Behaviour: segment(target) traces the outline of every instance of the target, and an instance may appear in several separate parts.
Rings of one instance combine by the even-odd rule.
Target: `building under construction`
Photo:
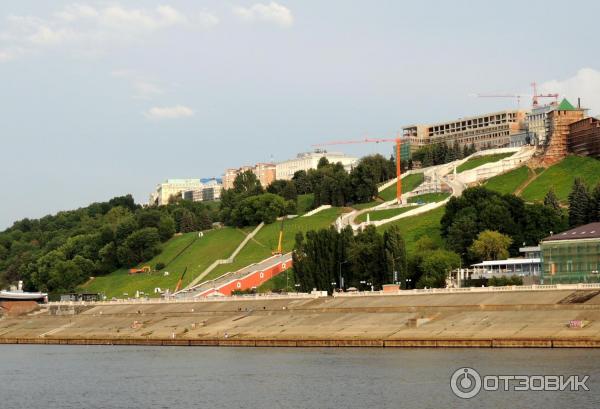
[[[510,146],[512,136],[521,133],[526,130],[525,124],[526,110],[505,110],[476,116],[461,118],[452,121],[429,124],[420,124],[403,127],[403,137],[409,140],[411,153],[424,146],[437,143],[445,143],[449,145],[457,144],[461,147],[474,145],[477,150]]]

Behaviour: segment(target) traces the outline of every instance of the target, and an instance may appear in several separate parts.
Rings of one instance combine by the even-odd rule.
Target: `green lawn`
[[[135,295],[136,290],[142,291],[150,296],[154,296],[154,288],[169,289],[173,290],[183,270],[187,266],[187,271],[184,281],[184,285],[191,281],[215,260],[228,257],[244,238],[245,234],[240,230],[232,228],[224,228],[205,232],[203,238],[198,238],[198,233],[189,233],[175,237],[163,245],[163,252],[148,262],[141,264],[153,267],[159,262],[169,263],[164,270],[148,274],[144,273],[129,276],[127,269],[120,269],[108,275],[95,278],[84,285],[81,290],[88,292],[102,292],[108,297],[123,297],[123,293],[128,293],[130,297]],[[180,256],[173,260],[172,259],[189,244],[189,246]],[[163,271],[168,271],[170,276],[164,276]]]
[[[352,205],[352,208],[359,210],[367,209],[373,207],[382,203],[381,201],[375,201],[371,202],[365,203],[360,203]]]
[[[442,201],[449,197],[451,194],[447,192],[441,192],[437,193],[428,193],[415,196],[409,198],[408,201],[410,203],[433,203],[437,202]]]
[[[401,219],[391,223],[386,224],[380,227],[379,230],[384,231],[394,225],[399,227],[406,244],[407,252],[412,253],[414,250],[415,243],[421,236],[428,236],[435,242],[441,246],[444,244],[440,234],[440,221],[445,211],[445,207],[443,206],[425,213]]]
[[[416,206],[410,206],[406,207],[398,208],[379,210],[375,210],[371,212],[361,214],[354,220],[359,223],[366,222],[368,213],[371,221],[384,220],[403,213],[416,208]]]
[[[305,194],[301,195],[298,195],[297,200],[297,213],[300,215],[304,214],[311,210],[313,204],[314,198],[314,194]]]
[[[416,173],[408,175],[401,179],[402,181],[402,192],[405,193],[409,192],[413,190],[423,183],[424,179],[424,173]],[[395,183],[377,194],[385,201],[393,200],[396,196],[396,184]]]
[[[521,166],[521,167],[491,178],[486,182],[484,186],[489,189],[502,194],[514,193],[518,187],[522,185],[528,178],[530,172],[528,166]]]
[[[276,249],[278,241],[280,227],[280,223],[276,222],[262,228],[252,241],[251,239],[244,248],[238,255],[232,264],[226,264],[219,266],[206,277],[206,280],[213,279],[227,272],[235,271],[250,264],[258,262],[272,255],[272,251]],[[306,232],[306,231],[329,227],[341,213],[341,208],[329,208],[309,217],[300,217],[289,220],[286,220],[284,228],[283,251],[288,252],[292,250],[295,242],[295,236],[297,232]]]
[[[583,179],[590,188],[593,188],[596,184],[600,182],[600,160],[588,157],[569,156],[562,161],[548,168],[544,171],[524,189],[521,196],[525,200],[530,202],[541,201],[552,186],[560,201],[566,202],[575,178],[579,177]]]
[[[494,154],[476,157],[470,159],[457,167],[457,173],[458,173],[478,167],[485,164],[499,161],[514,154],[514,152],[510,153],[506,153]]]

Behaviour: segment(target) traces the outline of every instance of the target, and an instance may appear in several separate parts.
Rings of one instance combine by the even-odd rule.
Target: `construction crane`
[[[176,287],[174,291],[174,293],[176,293],[181,290],[183,282],[183,279],[185,275],[187,270],[187,266],[186,266],[176,285]]]
[[[283,239],[284,225],[285,217],[282,217],[281,221],[281,225],[279,233],[278,245],[276,250],[272,252],[272,255],[281,255],[283,254],[282,243]]]
[[[539,98],[553,98],[555,101],[555,103],[558,103],[559,94],[555,93],[543,94],[537,94],[537,83],[532,81],[531,85],[533,89],[533,95],[505,94],[476,94],[477,97],[482,98],[515,98],[517,101],[517,105],[520,106],[520,102],[521,98],[528,97],[532,97],[532,107],[535,108],[539,106]]]
[[[353,144],[370,143],[387,143],[391,142],[396,144],[396,174],[397,178],[396,187],[396,199],[398,204],[402,203],[401,199],[402,193],[401,170],[401,162],[400,155],[401,147],[402,143],[406,141],[406,138],[396,137],[398,138],[365,138],[361,140],[346,140],[334,141],[318,144],[313,144],[312,147],[319,147],[333,145]]]

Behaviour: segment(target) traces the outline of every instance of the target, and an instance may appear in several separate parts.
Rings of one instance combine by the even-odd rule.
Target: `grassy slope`
[[[522,195],[523,199],[527,201],[542,201],[549,189],[553,187],[560,201],[566,201],[571,190],[574,181],[576,177],[581,177],[592,189],[600,180],[600,160],[588,157],[569,156],[562,161],[550,167],[543,172],[523,190]]]
[[[250,264],[258,262],[271,256],[274,249],[276,249],[279,235],[280,223],[278,222],[266,226],[261,229],[254,239],[249,242],[236,258],[234,263],[219,266],[206,277],[207,280],[215,278],[227,272],[235,271]],[[295,236],[297,232],[325,228],[329,226],[341,214],[341,209],[337,208],[330,208],[322,211],[310,217],[301,217],[285,221],[283,245],[283,251],[287,252],[292,250],[295,242]]]
[[[175,237],[163,245],[163,252],[148,262],[142,264],[154,267],[157,262],[167,263],[188,244],[193,243],[185,252],[170,264],[162,271],[146,274],[129,275],[127,269],[120,269],[106,276],[98,277],[84,285],[82,289],[89,292],[103,292],[109,297],[122,297],[124,292],[132,296],[139,290],[144,292],[151,297],[155,287],[174,289],[181,274],[187,265],[188,270],[184,279],[184,284],[188,283],[211,264],[215,260],[228,257],[245,237],[241,230],[230,228],[207,231],[202,238],[197,238],[197,233],[190,233]],[[171,272],[168,277],[163,276],[163,271]]]
[[[409,192],[413,190],[421,184],[423,183],[424,179],[423,173],[414,173],[402,178],[402,190],[404,193]],[[396,196],[396,186],[397,185],[393,184],[379,193],[379,197],[381,197],[384,201],[388,201],[393,200]]]
[[[368,213],[371,221],[382,220],[386,219],[405,212],[415,209],[417,207],[411,206],[409,207],[398,208],[379,210],[375,210]],[[365,222],[367,218],[367,213],[363,213],[354,220],[359,223]]]
[[[398,221],[386,224],[379,228],[380,231],[384,231],[395,225],[399,227],[405,241],[407,250],[410,254],[414,252],[414,247],[415,243],[420,237],[425,235],[430,237],[435,242],[441,246],[443,244],[440,232],[440,221],[445,211],[445,207],[441,207],[422,214],[398,220]]]
[[[527,180],[529,173],[529,169],[526,165],[500,175],[491,178],[486,182],[484,186],[489,189],[502,194],[512,193]]]
[[[502,159],[513,155],[514,153],[508,153],[494,154],[476,157],[470,159],[456,168],[458,173],[468,170],[473,169],[482,165],[488,163],[496,162]]]
[[[449,197],[451,193],[445,192],[438,193],[427,193],[411,197],[408,200],[409,203],[432,203],[442,201]]]

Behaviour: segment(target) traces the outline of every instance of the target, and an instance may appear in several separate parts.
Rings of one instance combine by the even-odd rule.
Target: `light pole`
[[[342,275],[342,264],[348,263],[348,260],[342,261],[341,260],[338,262],[339,266],[339,289],[342,290],[342,288],[344,285],[344,281]]]
[[[332,288],[332,295],[335,291],[335,287],[337,284],[335,281],[333,282],[331,282]]]
[[[409,285],[410,282],[411,284],[412,279],[410,278],[406,278],[405,281],[405,289],[408,289]]]

